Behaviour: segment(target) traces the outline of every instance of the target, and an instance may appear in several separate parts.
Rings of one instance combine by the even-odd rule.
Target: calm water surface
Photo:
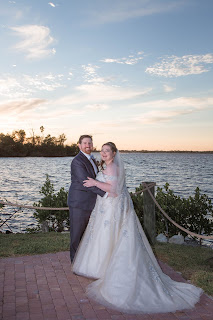
[[[126,174],[126,180],[129,191],[133,191],[139,186],[142,181],[155,182],[161,187],[167,182],[170,184],[170,188],[174,190],[175,194],[185,197],[193,195],[195,189],[198,185],[202,193],[206,193],[213,201],[213,154],[181,153],[127,153],[121,155],[125,164]],[[34,158],[0,158],[0,200],[16,201],[22,204],[32,205],[41,198],[39,191],[41,186],[44,184],[47,173],[51,181],[54,185],[56,192],[62,187],[68,190],[70,183],[70,165],[73,157],[45,158],[36,157]],[[26,227],[32,227],[35,222],[33,216],[33,210],[24,210],[25,211],[16,213],[9,224],[14,232],[21,232],[25,231]],[[2,218],[6,218],[15,210],[9,207],[6,207],[1,210]],[[3,231],[9,228],[5,224]],[[99,153],[95,154],[96,158],[99,158]]]

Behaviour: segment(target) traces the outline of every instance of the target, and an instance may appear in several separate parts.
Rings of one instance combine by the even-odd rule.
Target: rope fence
[[[158,207],[161,212],[167,219],[168,220],[174,225],[181,230],[194,237],[201,238],[199,239],[213,240],[213,236],[207,236],[198,234],[190,231],[191,230],[185,229],[185,228],[181,226],[168,216],[165,211],[164,211],[156,200],[154,196],[152,194],[150,190],[150,188],[147,188],[149,194],[152,199],[157,207]],[[146,183],[144,183],[142,184],[146,187],[148,187]]]
[[[14,203],[7,201],[6,202],[1,200],[0,199],[0,204],[20,208],[32,209],[43,210],[60,211],[68,211],[69,209],[69,207],[54,208],[50,207],[41,207],[37,206],[23,205],[16,203],[18,202]],[[156,183],[151,183],[153,184],[150,184],[143,189],[139,191],[134,193],[135,194],[139,194],[143,192],[156,185]]]
[[[156,183],[152,183],[148,184],[144,182],[143,184],[144,188],[141,190],[132,194],[136,194],[135,195],[143,193],[144,191],[148,191],[149,194],[155,204],[159,209],[166,219],[168,220],[174,225],[181,230],[194,237],[201,239],[209,240],[213,240],[213,236],[210,236],[202,235],[192,232],[189,230],[181,226],[168,216],[164,210],[161,207],[153,195],[150,190],[152,187],[156,186]],[[16,202],[17,203],[13,203],[8,201],[4,201],[0,200],[0,204],[20,208],[32,209],[41,210],[61,211],[68,211],[70,207],[54,208],[48,207],[44,207],[25,205],[21,205]]]

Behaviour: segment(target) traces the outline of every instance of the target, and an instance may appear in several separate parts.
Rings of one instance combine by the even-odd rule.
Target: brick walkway
[[[72,273],[69,257],[69,252],[61,252],[54,254],[48,254],[10,258],[5,258],[0,260],[0,319],[9,320],[23,320],[27,319],[34,320],[55,320],[83,320],[108,319],[119,320],[123,319],[130,320],[136,319],[151,320],[213,320],[213,300],[203,294],[201,300],[194,309],[182,312],[147,315],[129,315],[110,310],[92,301],[89,301],[85,294],[85,287],[92,281],[81,277],[77,276]],[[165,264],[161,263],[162,269],[173,279],[179,281],[183,281],[181,275],[175,272]]]

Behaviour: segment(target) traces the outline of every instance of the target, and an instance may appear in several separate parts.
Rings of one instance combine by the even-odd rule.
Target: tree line
[[[0,133],[0,157],[38,157],[42,156],[46,157],[63,156],[75,156],[79,150],[78,145],[74,143],[70,145],[65,145],[65,142],[67,139],[64,133],[61,134],[57,137],[51,136],[50,134],[44,135],[44,126],[40,126],[41,135],[35,135],[33,128],[28,138],[24,130],[17,130],[12,132],[12,134],[6,134]]]

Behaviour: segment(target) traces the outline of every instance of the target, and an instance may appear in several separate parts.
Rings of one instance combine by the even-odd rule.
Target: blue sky
[[[212,39],[213,25],[213,0],[77,0],[63,0],[50,2],[43,0],[22,0],[10,1],[4,0],[0,5],[1,56],[0,63],[0,113],[1,119],[0,132],[10,133],[14,130],[24,129],[29,137],[33,129],[36,134],[40,134],[40,125],[45,127],[44,133],[56,136],[64,132],[68,143],[76,143],[81,134],[93,134],[94,145],[99,148],[105,141],[114,141],[119,149],[152,150],[213,150],[213,43]]]

